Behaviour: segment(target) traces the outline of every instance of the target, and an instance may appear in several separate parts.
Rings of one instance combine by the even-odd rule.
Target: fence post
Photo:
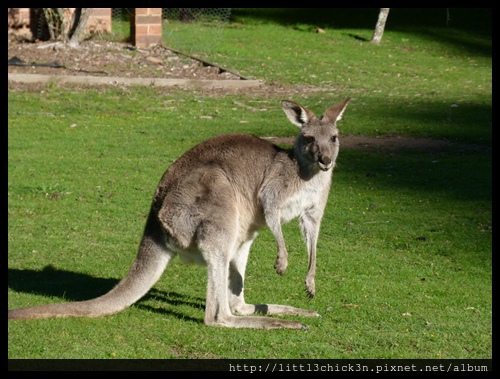
[[[161,42],[162,32],[162,8],[134,8],[130,23],[132,44],[139,48],[144,48],[153,44],[157,44]]]

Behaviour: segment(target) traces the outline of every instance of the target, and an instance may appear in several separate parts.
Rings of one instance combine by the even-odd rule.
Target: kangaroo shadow
[[[349,33],[346,35],[348,36],[355,39],[360,41],[367,42],[370,40],[366,38],[355,34]]]
[[[40,270],[34,270],[8,269],[8,285],[10,289],[17,292],[40,295],[49,297],[62,298],[68,301],[79,301],[92,299],[106,293],[118,284],[119,280],[108,278],[97,278],[87,274],[67,271],[58,269],[51,265],[49,265]],[[191,317],[181,313],[163,308],[153,307],[145,302],[152,299],[161,301],[173,306],[187,305],[191,307],[204,309],[206,300],[198,297],[191,297],[175,292],[170,292],[161,291],[153,288],[134,305],[140,309],[146,309],[164,315],[172,315],[180,319],[203,323],[203,319]]]

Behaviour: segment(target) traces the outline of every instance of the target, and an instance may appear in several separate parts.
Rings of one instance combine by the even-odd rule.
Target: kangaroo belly
[[[182,262],[186,264],[196,264],[204,266],[206,266],[206,262],[202,255],[199,251],[190,251],[182,250],[178,252],[179,257]]]

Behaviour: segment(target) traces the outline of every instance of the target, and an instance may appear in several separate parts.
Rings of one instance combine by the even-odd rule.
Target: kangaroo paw
[[[314,278],[310,277],[307,277],[305,282],[306,284],[306,289],[305,289],[309,297],[309,301],[310,300],[314,297],[315,293],[315,282]]]
[[[281,256],[278,256],[275,263],[274,267],[276,271],[279,275],[284,275],[285,272],[288,264],[286,256],[285,257]]]

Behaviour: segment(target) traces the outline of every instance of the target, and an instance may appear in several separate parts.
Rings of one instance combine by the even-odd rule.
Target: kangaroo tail
[[[138,254],[129,271],[128,275],[106,294],[91,300],[43,305],[9,310],[8,315],[9,320],[16,319],[33,319],[67,317],[96,317],[114,314],[130,306],[144,296],[160,277],[174,254],[165,249],[165,236],[155,221],[153,215],[150,214],[143,239],[140,245]]]

